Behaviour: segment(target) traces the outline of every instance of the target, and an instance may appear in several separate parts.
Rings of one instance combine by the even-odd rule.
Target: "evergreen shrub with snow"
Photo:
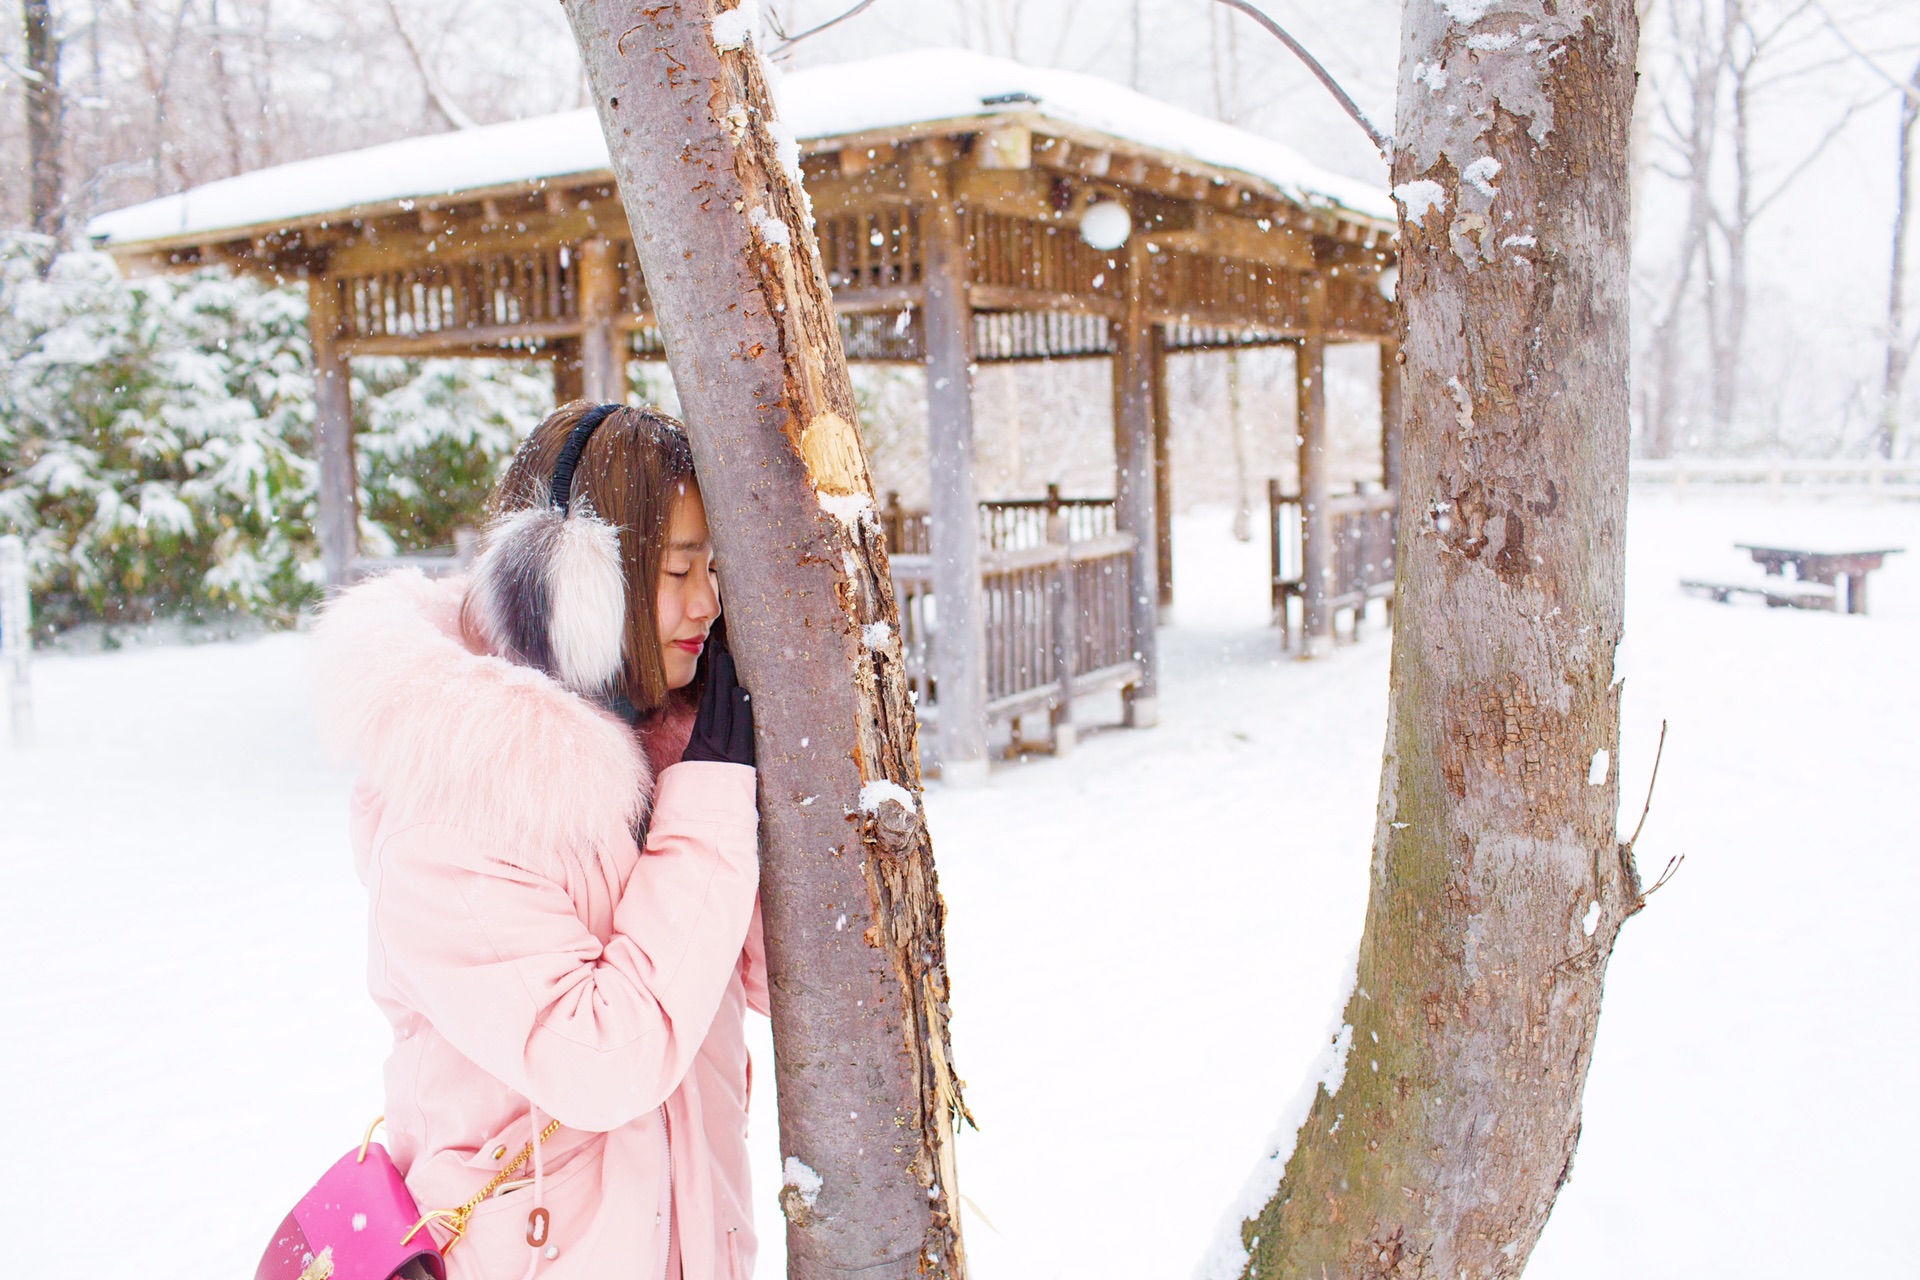
[[[86,621],[137,622],[163,615],[203,617],[231,610],[284,624],[318,597],[318,551],[312,529],[317,483],[312,447],[313,395],[304,293],[210,270],[183,277],[124,281],[106,254],[59,254],[40,237],[0,235],[0,529],[26,538],[37,618],[52,630]],[[551,403],[547,382],[519,367],[483,361],[361,360],[354,366],[364,545],[371,554],[448,545],[457,526],[478,522],[482,498],[519,441]]]

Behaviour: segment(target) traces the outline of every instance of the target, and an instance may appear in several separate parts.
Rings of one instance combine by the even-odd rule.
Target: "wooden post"
[[[942,781],[963,786],[986,781],[987,739],[985,641],[977,507],[975,496],[971,367],[972,312],[967,294],[968,257],[962,222],[951,192],[945,147],[929,145],[916,152],[913,195],[921,201],[926,302],[924,324],[929,414],[930,546],[937,629],[932,658],[938,711],[938,759]]]
[[[322,275],[309,278],[309,324],[315,382],[315,443],[319,476],[317,532],[325,579],[330,588],[344,585],[358,550],[357,474],[352,433],[352,414],[349,365],[340,345],[344,328],[342,285],[338,278]]]
[[[1133,727],[1150,727],[1157,722],[1157,670],[1156,643],[1158,564],[1158,526],[1154,459],[1153,334],[1145,309],[1148,251],[1141,235],[1135,234],[1121,251],[1126,283],[1126,313],[1117,326],[1113,363],[1116,478],[1116,524],[1137,539],[1133,562],[1131,622],[1134,656],[1143,668],[1142,682],[1123,691],[1126,724]]]
[[[1388,337],[1378,342],[1380,382],[1382,481],[1384,488],[1396,494],[1400,492],[1402,468],[1401,443],[1402,399],[1398,341]]]
[[[604,238],[591,238],[580,244],[578,262],[578,305],[584,328],[578,345],[582,395],[599,403],[626,403],[628,396],[626,369],[614,323],[619,307],[620,280],[614,245]]]
[[[1076,575],[1073,562],[1071,521],[1061,504],[1058,484],[1048,484],[1046,539],[1060,548],[1059,569],[1050,583],[1048,604],[1051,612],[1052,636],[1052,675],[1059,685],[1058,701],[1050,711],[1052,746],[1055,755],[1069,754],[1078,741],[1072,711],[1074,670],[1079,649],[1079,612]]]
[[[31,598],[24,540],[16,535],[0,536],[0,668],[8,685],[12,740],[17,747],[31,746],[33,735],[30,677],[31,641]]]
[[[1170,424],[1166,363],[1165,330],[1157,324],[1151,327],[1151,369],[1157,587],[1156,621],[1162,624],[1170,622],[1174,596],[1172,548],[1172,505],[1169,438]]]
[[[1309,657],[1326,652],[1332,644],[1333,620],[1328,604],[1333,551],[1327,514],[1328,489],[1324,374],[1326,341],[1327,287],[1325,276],[1315,271],[1305,278],[1306,328],[1304,337],[1295,345],[1297,410],[1298,478],[1302,528],[1303,626],[1302,657]]]
[[[555,405],[562,405],[585,398],[586,394],[583,372],[582,345],[580,339],[568,337],[553,340],[547,347],[553,377]]]

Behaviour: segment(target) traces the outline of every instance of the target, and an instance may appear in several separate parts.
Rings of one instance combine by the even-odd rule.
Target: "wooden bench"
[[[1771,608],[1787,607],[1827,611],[1837,611],[1837,593],[1834,587],[1825,584],[1784,580],[1778,583],[1723,582],[1683,579],[1680,584],[1683,591],[1708,597],[1720,603],[1729,603],[1735,595],[1750,595],[1759,597]]]

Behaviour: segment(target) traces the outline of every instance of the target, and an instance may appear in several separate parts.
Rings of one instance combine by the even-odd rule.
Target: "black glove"
[[[682,756],[683,762],[702,761],[739,764],[754,767],[756,762],[753,724],[749,694],[737,681],[734,660],[724,644],[717,637],[710,648],[707,676],[690,739]]]

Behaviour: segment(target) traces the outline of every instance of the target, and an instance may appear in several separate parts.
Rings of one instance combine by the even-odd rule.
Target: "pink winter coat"
[[[457,624],[464,579],[431,582],[410,571],[373,580],[340,596],[317,628],[324,723],[363,769],[351,803],[357,869],[370,895],[369,987],[395,1034],[385,1073],[389,1148],[423,1212],[463,1204],[552,1119],[562,1125],[506,1187],[473,1213],[466,1236],[448,1255],[450,1280],[657,1280],[674,1267],[689,1280],[746,1280],[755,1261],[745,1135],[751,1072],[742,1032],[746,1008],[767,1009],[759,917],[755,772],[746,766],[692,761],[654,771],[629,727],[539,672],[466,647]],[[550,1235],[539,1249],[526,1242],[534,1205],[547,1209]],[[632,833],[647,819],[644,852]]]

